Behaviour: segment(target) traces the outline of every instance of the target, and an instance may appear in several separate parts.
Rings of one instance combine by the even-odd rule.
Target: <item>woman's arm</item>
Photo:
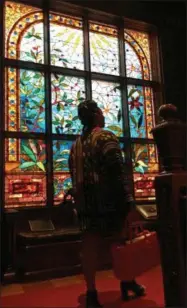
[[[131,192],[129,183],[128,178],[126,173],[121,149],[120,148],[119,142],[115,135],[109,132],[105,131],[100,137],[97,143],[97,148],[101,150],[100,157],[102,157],[100,162],[102,171],[105,179],[107,183],[108,188],[111,198],[115,203],[121,213],[126,216],[133,207],[134,207],[135,203]]]

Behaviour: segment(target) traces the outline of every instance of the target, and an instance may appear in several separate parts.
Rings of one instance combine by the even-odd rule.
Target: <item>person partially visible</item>
[[[104,130],[105,120],[102,111],[94,101],[84,101],[78,105],[78,115],[83,127],[82,135],[78,137],[71,150],[69,160],[69,165],[73,186],[73,191],[78,219],[82,233],[82,259],[83,273],[85,278],[87,290],[86,297],[86,308],[98,308],[103,306],[99,303],[95,280],[99,257],[99,252],[101,249],[102,241],[106,235],[110,235],[117,239],[121,236],[125,221],[135,207],[135,203],[130,191],[129,186],[125,172],[123,158],[118,139],[112,132]],[[128,291],[132,290],[137,296],[141,296],[145,294],[145,288],[134,281],[121,281],[120,285],[122,300],[128,300]]]

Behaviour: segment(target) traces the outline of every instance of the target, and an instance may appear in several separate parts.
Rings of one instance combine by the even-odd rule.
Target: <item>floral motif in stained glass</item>
[[[54,74],[51,79],[52,95],[52,125],[53,133],[62,134],[80,134],[81,130],[82,130],[82,126],[78,118],[77,111],[77,107],[81,101],[85,100],[85,86],[84,79],[79,78],[75,77],[71,77]]]
[[[54,205],[59,205],[63,200],[65,194],[71,187],[72,189],[72,183],[71,179],[70,174],[66,172],[67,173],[60,172],[62,173],[55,173],[54,176],[53,184],[54,186]]]
[[[25,139],[6,139],[5,146],[5,206],[8,207],[35,206],[42,206],[46,204],[46,148],[45,144],[43,140]],[[16,142],[16,148],[14,146]],[[12,147],[10,146],[12,143]]]
[[[154,124],[154,117],[153,100],[152,89],[147,87],[129,85],[128,88],[128,105],[129,113],[130,133],[132,138],[148,138],[152,139],[153,137],[151,133],[151,129],[153,128]]]
[[[5,73],[6,87],[6,102],[5,106],[6,112],[6,122],[5,120],[6,129],[10,131],[34,132],[38,133],[45,132],[45,104],[44,81],[44,74],[36,71],[24,70],[25,69],[18,70],[14,68],[7,68]]]
[[[154,144],[133,144],[132,147],[132,157],[133,163],[134,177],[135,195],[137,199],[146,198],[155,198],[154,179],[156,174],[159,170],[158,159],[156,148]]]
[[[54,186],[54,202],[56,205],[60,203],[63,199],[64,195],[67,191],[68,189],[72,187],[71,178],[69,172],[69,167],[68,162],[70,151],[73,143],[74,142],[70,141],[55,140],[54,142],[53,140],[53,162],[54,180],[53,182]]]
[[[102,109],[105,119],[105,128],[116,134],[119,138],[123,135],[122,114],[121,92],[119,84],[117,84],[109,82],[93,80],[92,83],[92,98],[97,102],[99,107]]]
[[[53,142],[53,169],[54,171],[58,171],[69,172],[68,160],[69,158],[70,150],[72,146],[73,142],[69,141],[66,141],[56,140],[54,141]]]

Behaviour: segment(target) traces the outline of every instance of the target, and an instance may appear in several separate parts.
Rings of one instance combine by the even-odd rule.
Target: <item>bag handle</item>
[[[142,234],[142,236],[143,234],[145,238],[150,234],[150,232],[145,230],[143,226],[143,223],[141,221],[135,222],[130,224],[127,219],[127,221],[125,223],[125,230],[126,228],[128,238],[132,244],[133,239],[133,235],[138,236],[139,232],[138,230],[140,229]],[[133,230],[135,230],[134,234],[133,234]]]

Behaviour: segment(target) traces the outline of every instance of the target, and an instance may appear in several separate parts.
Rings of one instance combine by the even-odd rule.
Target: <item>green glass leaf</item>
[[[25,71],[23,71],[22,75],[21,73],[21,78],[24,79],[27,77],[27,72]]]
[[[41,36],[37,33],[33,36],[37,39],[38,39],[42,40]]]
[[[21,78],[20,80],[21,86],[25,86],[25,84],[23,80]],[[23,91],[22,87],[21,89],[21,93]]]
[[[57,111],[59,112],[61,109],[61,104],[59,102],[57,105]]]
[[[69,154],[70,151],[68,150],[63,150],[63,152],[62,150],[60,154],[62,155]]]
[[[142,124],[143,120],[143,114],[141,114],[138,121],[138,128],[140,128]]]
[[[118,90],[121,90],[121,86],[118,86],[114,87],[113,91],[114,90],[115,93],[117,89]]]
[[[97,47],[93,41],[92,40],[91,45],[97,57],[101,56],[99,55]]]
[[[40,105],[41,104],[37,101],[32,99],[32,103],[36,105],[35,106],[39,107]],[[30,108],[33,109],[33,108],[34,107]]]
[[[140,165],[140,166],[148,168],[147,167],[147,165],[142,161],[140,160],[136,162]]]
[[[80,102],[85,100],[85,98],[83,97],[79,97],[78,100]]]
[[[39,73],[37,73],[33,75],[34,80],[35,79],[37,79],[41,78],[41,74]]]
[[[25,52],[25,53],[28,57],[32,57],[30,52]]]
[[[99,38],[103,41],[102,42],[109,46],[111,45],[111,42],[107,40],[105,36],[103,35],[98,34],[97,35],[101,37]]]
[[[45,172],[45,167],[43,163],[41,162],[37,162],[37,166],[43,171]]]
[[[75,121],[79,119],[79,118],[80,117],[76,116],[74,117],[73,117],[72,121]]]
[[[24,37],[29,39],[34,36],[29,32],[28,33],[28,34]]]
[[[67,97],[67,93],[65,91],[62,98],[62,100],[66,101]]]
[[[62,83],[61,86],[65,88],[69,87],[69,85],[68,84]]]
[[[62,61],[66,63],[70,63],[69,62],[67,59],[63,58]]]
[[[53,126],[54,125],[57,125],[61,122],[59,121],[52,121]]]
[[[59,82],[60,83],[64,81],[65,80],[65,76],[61,76],[63,77],[60,77]]]
[[[98,39],[96,39],[96,42],[99,47],[103,50],[104,47],[103,47],[102,43],[103,42]]]
[[[137,127],[137,123],[134,116],[132,115],[130,115],[130,118],[133,123],[134,123],[135,127]]]
[[[36,34],[35,33],[35,28],[33,26],[31,30],[32,35]]]
[[[31,55],[35,60],[36,58],[36,57],[35,53],[31,50]]]
[[[144,168],[142,166],[138,166],[140,167],[135,168],[135,171],[143,174],[145,173]]]
[[[136,159],[137,159],[141,156],[144,151],[144,150],[141,146],[137,149],[136,150]]]
[[[80,99],[81,91],[80,93],[80,89],[77,93],[77,99]]]
[[[138,92],[136,88],[133,88],[133,90],[132,88],[128,94],[128,97],[130,97],[136,92]]]
[[[80,42],[81,38],[79,35],[76,39],[74,44],[72,53],[74,53],[76,50]]]
[[[34,94],[38,94],[40,92],[40,88],[38,88],[34,90],[33,93]]]
[[[64,126],[67,128],[71,127],[72,124],[70,123],[68,123]]]
[[[26,169],[34,166],[37,164],[34,162],[26,162],[22,163],[19,167],[21,169]]]
[[[61,162],[66,161],[66,160],[67,159],[62,158],[55,160],[57,162]]]
[[[35,155],[31,149],[24,145],[22,145],[22,147],[26,155],[30,157],[29,158],[33,161],[36,162],[37,160]]]
[[[61,52],[61,50],[57,48],[54,48],[56,49],[52,49],[57,52]]]
[[[113,125],[109,126],[107,128],[113,131],[119,132],[122,133],[122,129],[120,127]]]
[[[43,118],[38,118],[37,122],[39,123],[43,123],[44,119],[43,121]]]
[[[77,33],[71,33],[63,44],[64,46],[71,42],[72,41],[76,34]]]
[[[34,119],[36,117],[36,113],[32,113],[34,114],[29,114],[29,118],[32,119]]]
[[[71,99],[68,99],[67,98],[66,103],[71,103],[75,100]]]

